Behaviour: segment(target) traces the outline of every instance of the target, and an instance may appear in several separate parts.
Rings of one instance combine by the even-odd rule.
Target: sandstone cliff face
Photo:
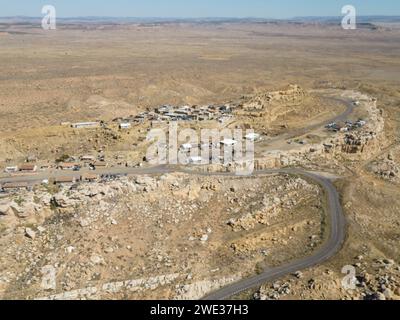
[[[237,116],[245,116],[249,118],[259,118],[263,119],[265,124],[270,123],[270,124],[280,118],[281,118],[290,113],[308,113],[304,109],[304,104],[307,104],[308,101],[312,101],[315,97],[314,97],[297,85],[290,85],[286,90],[262,93],[251,96],[244,99],[241,110],[237,112]],[[319,104],[312,104],[315,106]]]
[[[301,179],[285,175],[262,176],[253,178],[192,175],[174,173],[154,176],[132,176],[96,183],[82,183],[73,187],[66,185],[55,188],[48,186],[38,186],[29,191],[23,190],[8,194],[0,200],[0,246],[4,253],[0,260],[0,297],[61,299],[140,298],[164,298],[177,299],[198,298],[230,282],[254,273],[254,264],[272,258],[274,263],[280,263],[290,256],[302,256],[304,252],[315,248],[315,237],[320,231],[321,207],[318,188]],[[44,270],[57,270],[54,287],[47,283],[43,286]],[[255,240],[251,240],[256,229],[262,231]],[[236,222],[233,229],[229,224],[229,219]],[[240,239],[248,234],[248,238]]]
[[[400,148],[398,147],[387,153],[386,153],[379,157],[375,160],[369,165],[369,170],[381,179],[389,181],[395,183],[400,183]]]
[[[296,85],[289,85],[288,90],[277,91],[258,94],[250,98],[244,105],[244,109],[248,111],[256,110],[260,111],[265,111],[270,113],[273,111],[273,107],[279,107],[283,103],[291,105],[293,104],[300,103],[304,97],[308,95],[300,86]]]
[[[331,137],[317,144],[308,144],[296,147],[295,149],[286,151],[273,151],[269,152],[262,158],[256,160],[255,164],[256,170],[285,167],[290,166],[311,166],[315,163],[320,164],[328,164],[331,166],[338,166],[342,160],[361,161],[368,159],[372,154],[376,154],[382,149],[385,138],[384,133],[385,122],[382,111],[378,108],[376,100],[363,94],[351,91],[346,91],[342,96],[353,99],[361,102],[359,108],[363,108],[368,115],[366,126],[350,132],[339,132],[333,137]]]

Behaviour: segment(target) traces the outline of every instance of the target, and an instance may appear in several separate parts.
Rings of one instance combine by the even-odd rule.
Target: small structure
[[[356,127],[362,127],[366,125],[366,121],[359,119],[355,124]]]
[[[98,122],[83,122],[79,123],[75,123],[71,125],[71,127],[76,129],[89,128],[95,128],[100,127],[100,123]]]
[[[6,167],[4,171],[7,173],[13,173],[18,172],[19,168],[18,170],[18,166],[9,166],[11,167]]]
[[[337,124],[338,123],[332,122],[334,123],[330,123],[324,127],[327,129],[328,129],[328,131],[338,132],[342,127]]]
[[[99,178],[98,175],[89,173],[86,173],[81,176],[81,181],[86,182],[96,182],[98,179]]]
[[[66,176],[64,177],[59,177],[55,179],[54,183],[57,184],[74,184],[76,181],[77,180],[75,176],[71,176],[71,177]]]
[[[22,172],[36,172],[37,170],[37,166],[35,164],[31,164],[25,163],[27,164],[23,164],[19,166],[19,171]]]
[[[171,109],[171,107],[166,105],[164,106],[162,106],[156,109],[155,112],[158,114],[164,114],[168,113]]]
[[[203,160],[201,156],[193,156],[189,158],[189,163],[192,164],[201,164]]]
[[[145,115],[137,115],[136,117],[135,115],[134,121],[140,123],[144,122],[146,118]]]
[[[237,144],[237,141],[232,139],[225,139],[220,142],[220,143],[225,146],[232,146]]]
[[[129,123],[120,123],[119,128],[119,129],[124,130],[129,129],[131,128],[131,124]]]
[[[75,170],[81,167],[79,165],[78,163],[68,162],[66,163],[60,163],[58,166],[59,169],[64,170]]]
[[[105,168],[108,166],[106,162],[100,161],[95,161],[97,162],[93,162],[89,165],[94,169]]]
[[[81,156],[80,159],[81,161],[86,162],[94,162],[96,160],[95,156],[89,155],[83,155],[85,156]]]
[[[254,141],[258,140],[260,138],[260,134],[254,133],[250,133],[245,136],[245,137],[247,140]]]
[[[192,144],[186,143],[181,145],[181,149],[184,150],[188,151],[192,149],[193,148]]]
[[[37,157],[34,155],[29,155],[26,160],[26,162],[31,163],[35,162],[37,161]]]
[[[53,166],[49,163],[44,163],[40,165],[40,170],[44,171],[45,170],[49,169]]]
[[[7,182],[9,183],[5,183],[2,187],[2,189],[6,190],[10,190],[27,189],[28,187],[28,183],[26,182]]]

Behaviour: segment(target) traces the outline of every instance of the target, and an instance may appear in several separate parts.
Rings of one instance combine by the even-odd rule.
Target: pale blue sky
[[[99,16],[122,17],[253,17],[276,18],[288,18],[296,16],[340,16],[342,5],[352,4],[356,7],[359,15],[400,15],[400,0],[114,0],[108,1],[100,0],[0,0],[0,16],[41,16],[42,5],[49,4],[56,6],[58,17]]]

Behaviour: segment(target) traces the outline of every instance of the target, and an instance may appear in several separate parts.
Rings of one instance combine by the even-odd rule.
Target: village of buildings
[[[221,124],[223,124],[233,118],[233,111],[235,107],[228,105],[224,105],[216,106],[212,105],[204,106],[183,106],[177,107],[169,105],[163,105],[151,111],[146,111],[134,116],[113,119],[110,125],[103,121],[93,121],[73,123],[67,122],[63,122],[59,125],[66,127],[67,125],[73,129],[82,130],[105,128],[109,125],[117,126],[120,131],[128,130],[140,124],[148,123],[152,127],[159,123],[216,121]],[[42,163],[34,156],[28,156],[23,164],[15,165],[9,165],[4,168],[4,173],[13,176],[32,174],[48,171],[67,172],[65,171],[75,172],[77,175],[68,175],[54,179],[54,181],[43,180],[42,184],[74,184],[78,182],[93,182],[108,179],[112,179],[118,177],[118,175],[100,175],[95,172],[116,166],[109,164],[103,154],[95,155],[85,155],[85,154],[56,160],[52,163],[48,161]],[[4,192],[21,189],[29,188],[29,184],[25,182],[10,182],[0,185],[0,191]],[[197,146],[188,143],[184,143],[179,146],[179,151],[188,153]],[[232,146],[238,142],[231,139],[221,139],[220,146]],[[255,141],[261,138],[259,134],[253,133],[245,136],[244,139]],[[190,164],[200,164],[202,159],[201,157],[188,157]],[[210,143],[209,148],[217,147]],[[144,162],[149,162],[150,159],[144,159]],[[81,170],[86,173],[80,175]],[[142,166],[143,162],[136,165]],[[198,146],[201,149],[205,146]]]
[[[228,105],[186,106],[179,106],[163,105],[152,110],[142,112],[137,115],[124,118],[114,118],[110,124],[103,121],[80,122],[76,123],[64,122],[60,125],[69,126],[74,129],[83,130],[106,128],[110,125],[117,126],[119,130],[126,131],[141,124],[148,123],[151,129],[158,124],[175,122],[184,123],[213,121],[224,126],[235,120],[234,111],[239,106],[230,104]],[[44,179],[41,184],[74,184],[80,182],[93,182],[114,179],[119,175],[103,175],[96,173],[109,168],[116,168],[115,164],[110,164],[104,154],[93,155],[89,153],[57,160],[52,163],[48,161],[42,163],[34,156],[28,156],[23,164],[15,165],[10,165],[4,168],[4,174],[14,176],[53,171],[59,172],[58,177],[51,181]],[[187,155],[187,164],[192,165],[213,164],[223,160],[224,148],[233,146],[246,140],[253,142],[258,142],[266,138],[260,133],[251,133],[244,136],[242,141],[237,141],[233,139],[222,138],[218,144],[213,143],[195,145],[188,143],[184,143],[179,146],[179,151]],[[345,140],[350,145],[358,144],[350,133],[365,126],[367,122],[361,119],[356,121],[346,121],[342,123],[331,122],[325,126],[325,131],[335,133],[339,132],[347,134]],[[0,185],[0,191],[5,192],[22,189],[29,188],[29,184],[25,182],[10,182]],[[296,143],[300,145],[306,145],[307,141],[296,139],[287,141],[288,144]],[[209,148],[210,159],[205,159],[201,157],[204,148]],[[135,166],[140,167],[154,159],[148,159],[144,157],[142,162]],[[73,172],[77,174],[62,176],[62,172]],[[192,156],[192,149],[198,149],[197,156]],[[222,155],[215,159],[215,148]],[[324,149],[329,150],[332,146],[323,143]],[[353,105],[358,106],[360,102],[356,101]],[[168,144],[163,147],[168,149]],[[123,166],[128,167],[128,163]]]

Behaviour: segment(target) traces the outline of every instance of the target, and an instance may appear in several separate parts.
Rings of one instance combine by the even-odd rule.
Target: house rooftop
[[[59,177],[55,179],[55,180],[56,185],[58,183],[75,183],[76,179],[76,177],[72,176],[70,177],[66,176],[64,177]]]
[[[35,171],[37,167],[35,164],[22,164],[19,166],[19,170],[22,171]]]
[[[226,145],[233,145],[237,144],[237,141],[232,139],[225,139],[221,141],[221,144]]]
[[[26,188],[28,187],[28,183],[24,182],[8,182],[3,185],[3,189],[11,189]]]

